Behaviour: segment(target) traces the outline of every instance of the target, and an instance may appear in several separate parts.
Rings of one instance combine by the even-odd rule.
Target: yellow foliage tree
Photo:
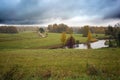
[[[64,45],[66,41],[66,33],[64,31],[61,36],[61,41],[63,44]]]
[[[90,42],[92,39],[92,32],[91,34],[90,30],[88,30],[88,34],[87,37],[88,37],[87,41],[87,45],[88,49],[91,49],[91,45]]]
[[[88,37],[87,35],[88,39],[88,41],[89,43],[92,39],[92,34],[89,29],[88,33]]]

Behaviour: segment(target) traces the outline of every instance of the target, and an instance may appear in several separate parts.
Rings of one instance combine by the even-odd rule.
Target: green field
[[[119,74],[120,76],[120,57],[119,59],[120,53],[120,49],[106,49],[88,50],[80,50],[66,49],[68,50],[60,49],[56,50],[42,49],[33,50],[25,49],[6,49],[8,50],[4,50],[0,51],[0,73],[1,78],[7,77],[2,75],[8,75],[8,78],[14,77],[13,78],[17,79],[18,78],[26,80],[38,80],[42,79],[44,80],[46,78],[52,80],[93,80],[92,76],[96,77],[96,79],[94,80],[109,80],[110,77],[110,80],[118,80],[120,79]],[[15,67],[15,71],[14,69],[11,70],[12,67]],[[12,76],[10,77],[9,76],[12,73]],[[17,67],[17,72],[16,70]],[[91,67],[92,66],[94,67]],[[91,74],[88,74],[89,73]]]
[[[48,48],[52,46],[60,45],[61,43],[60,38],[61,40],[61,34],[57,33],[48,33],[48,37],[44,38],[42,38],[35,32],[21,32],[23,33],[13,34],[0,34],[0,49],[23,49],[28,48],[33,49],[34,47],[34,49],[38,48],[36,49],[44,48]],[[80,34],[74,34],[72,35],[76,38],[75,39],[80,41],[81,42],[86,42],[87,38],[86,37],[82,37],[82,35]],[[98,37],[104,37],[104,36],[103,34],[99,34]],[[71,35],[67,34],[67,38],[68,37]],[[95,35],[92,36],[95,37]]]
[[[5,49],[3,48],[8,49],[17,49],[32,48],[39,48],[52,46],[56,45],[61,44],[60,37],[61,39],[61,34],[54,33],[50,33],[49,32],[48,37],[44,38],[42,38],[35,32],[22,32],[24,33],[12,34],[0,34],[0,49]],[[80,42],[85,42],[86,40],[87,39],[83,37],[79,37],[83,35],[77,34],[73,36],[78,40],[80,40]],[[69,36],[68,34],[67,36]]]
[[[40,49],[44,47],[47,48],[50,46],[61,44],[60,40],[61,34],[53,33],[49,33],[47,38],[40,38],[36,32],[23,32],[25,33],[11,34],[0,34],[0,80],[120,80],[120,57],[119,59],[120,53],[120,49],[118,48],[114,48],[94,49],[82,50],[76,49]],[[76,40],[80,40],[80,42],[86,42],[86,38],[79,34],[75,34],[72,36],[74,36]],[[100,34],[99,35],[100,37],[104,37],[104,35]]]

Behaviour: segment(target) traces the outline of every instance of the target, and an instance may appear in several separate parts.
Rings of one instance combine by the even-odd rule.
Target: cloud
[[[119,2],[120,4],[120,0],[76,0],[78,1],[72,0],[28,0],[30,1],[26,0],[0,0],[0,23],[9,24],[41,24],[58,23],[65,23],[69,25],[77,25],[92,24],[96,25],[101,23],[105,24],[111,22],[112,19],[113,21],[114,22],[119,21],[120,17],[120,12],[119,12],[120,7]]]
[[[104,14],[103,16],[105,16],[102,18],[107,19],[120,19],[120,4],[119,6],[120,0],[111,0],[111,4],[109,4],[109,7],[105,8],[104,10],[103,8]]]

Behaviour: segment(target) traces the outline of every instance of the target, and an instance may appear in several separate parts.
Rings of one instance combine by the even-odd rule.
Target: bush
[[[44,33],[45,31],[43,28],[39,28],[40,33]]]
[[[69,48],[74,48],[75,42],[75,40],[73,36],[72,35],[67,39],[66,46]]]

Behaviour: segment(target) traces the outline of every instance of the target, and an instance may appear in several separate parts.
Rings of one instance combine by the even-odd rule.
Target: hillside
[[[119,59],[120,53],[120,49],[109,49],[85,50],[80,50],[66,49],[68,50],[60,49],[53,50],[47,49],[38,49],[34,50],[26,49],[6,49],[0,51],[0,77],[2,78],[6,78],[6,76],[9,78],[15,78],[16,80],[20,79],[21,80],[60,80],[93,80],[95,77],[95,80],[108,80],[106,79],[115,80],[119,80],[120,78],[120,68],[119,62],[120,64],[120,57]],[[11,75],[13,76],[8,76]],[[11,71],[12,69],[12,73]],[[3,75],[4,73],[4,77]]]
[[[113,48],[93,49],[84,50],[74,49],[59,49],[61,48],[55,49],[48,49],[56,45],[61,45],[60,39],[61,35],[62,34],[56,33],[48,33],[48,37],[44,38],[39,37],[39,35],[35,32],[21,32],[23,33],[11,34],[0,34],[0,80],[12,80],[10,79],[17,80],[84,80],[94,80],[92,79],[99,80],[104,80],[108,79],[113,80],[119,80],[120,78],[120,68],[119,70],[120,64],[119,66],[120,60],[119,58],[120,54],[120,49],[118,48]],[[82,35],[80,34],[73,34],[73,35],[77,41],[78,40],[81,42],[86,42],[87,37],[82,37]],[[99,33],[97,37],[104,37],[104,35]],[[93,34],[93,37],[95,37],[95,34]],[[67,34],[68,38],[69,34]]]

